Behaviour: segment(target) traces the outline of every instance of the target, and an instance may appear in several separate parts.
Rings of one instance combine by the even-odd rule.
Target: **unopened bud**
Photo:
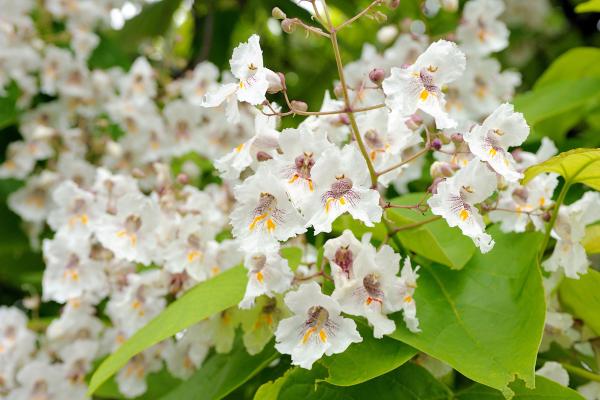
[[[291,100],[292,111],[297,111],[304,112],[308,110],[308,104],[302,101],[293,100],[292,102]]]
[[[385,77],[385,71],[381,68],[374,68],[369,74],[369,79],[375,84],[379,86],[384,79]]]
[[[431,147],[435,150],[440,150],[442,146],[442,143],[440,139],[439,138],[435,138],[431,143]]]
[[[189,183],[189,177],[188,175],[184,173],[179,173],[181,174],[178,174],[176,179],[179,184],[185,185]]]
[[[422,122],[422,118],[417,115],[418,114],[413,114],[406,120],[405,121],[406,126],[413,131],[418,129],[421,126]]]
[[[267,91],[270,94],[274,94],[279,92],[284,89],[283,88],[282,82],[280,76],[276,73],[267,69],[266,70],[266,78],[269,85]]]
[[[281,72],[277,72],[277,74],[279,78],[283,89],[281,90],[287,90],[286,84],[286,80],[285,75]]]
[[[440,183],[445,179],[441,178],[438,178],[440,177],[434,179],[431,185],[427,188],[427,192],[431,193],[432,194],[437,194],[437,188],[439,184]]]
[[[439,161],[435,161],[430,168],[430,173],[433,178],[441,178],[450,177],[454,174],[454,170],[452,166],[448,163]]]
[[[400,0],[390,0],[388,3],[388,7],[391,9],[395,9],[399,7],[400,3]]]
[[[450,136],[451,140],[456,143],[462,143],[464,140],[464,138],[462,134],[460,133],[455,133]]]
[[[551,219],[551,215],[550,211],[546,211],[542,214],[542,218],[545,222],[549,222]]]
[[[259,162],[266,161],[272,159],[272,156],[267,153],[263,151],[258,151],[256,154],[256,158]]]
[[[384,44],[389,44],[395,39],[398,34],[398,28],[394,25],[388,25],[383,27],[378,31],[376,36],[378,41]]]
[[[344,97],[343,96],[343,89],[341,85],[342,84],[337,84],[334,88],[334,95],[338,98]]]
[[[341,124],[345,125],[349,125],[350,124],[350,120],[347,114],[339,114],[339,116],[338,118]]]
[[[278,20],[281,20],[286,19],[286,14],[278,7],[274,7],[272,10],[272,17]]]
[[[372,16],[375,20],[375,21],[379,23],[383,23],[387,22],[387,15],[379,11],[377,11],[373,13]]]
[[[514,159],[517,163],[519,163],[523,161],[522,153],[522,149],[519,148],[515,148],[511,153]]]
[[[512,196],[524,202],[526,202],[528,198],[529,194],[527,189],[523,187],[521,187],[516,189],[512,192]]]
[[[282,20],[281,25],[282,30],[287,33],[291,33],[295,30],[295,26],[296,24],[294,20],[286,18],[287,19]]]

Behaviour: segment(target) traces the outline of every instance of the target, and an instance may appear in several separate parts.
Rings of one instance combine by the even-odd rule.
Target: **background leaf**
[[[562,176],[569,184],[578,183],[582,183],[596,190],[600,190],[600,149],[587,149],[576,149],[565,152],[551,158],[541,163],[528,168],[523,179],[523,184],[528,182],[540,173],[547,172],[553,172]]]
[[[397,329],[391,336],[447,363],[469,378],[509,394],[508,384],[517,376],[533,386],[536,356],[544,325],[545,314],[544,295],[540,274],[535,261],[541,235],[533,233],[517,234],[501,234],[496,226],[490,230],[496,241],[493,250],[486,254],[477,253],[461,271],[453,271],[436,265],[422,266],[415,295],[418,316],[422,333],[412,333],[406,329],[400,316],[396,315]]]
[[[600,12],[600,0],[590,0],[583,3],[577,5],[575,10],[577,13],[596,12]]]
[[[101,384],[125,365],[130,358],[153,345],[214,314],[237,304],[242,300],[247,281],[245,268],[239,266],[226,271],[207,281],[200,283],[180,298],[171,304],[159,315],[138,331],[104,361],[94,373],[89,383],[89,393],[93,393]]]
[[[600,272],[594,270],[590,268],[587,273],[583,275],[578,279],[565,278],[559,288],[560,302],[577,317],[581,319],[594,330],[600,336]]]

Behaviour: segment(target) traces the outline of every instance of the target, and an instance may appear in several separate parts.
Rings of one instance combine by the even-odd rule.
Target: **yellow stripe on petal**
[[[325,331],[324,330],[320,330],[319,335],[320,338],[323,343],[325,343],[327,340],[327,335]]]
[[[424,101],[428,98],[429,94],[429,92],[427,90],[423,89],[420,94],[419,99],[420,97],[420,100]]]
[[[470,214],[468,210],[464,209],[462,209],[459,214],[460,219],[463,221],[467,220],[468,219]]]
[[[310,338],[315,331],[315,329],[314,327],[310,327],[305,333],[302,339],[302,344],[306,344],[306,343]]]

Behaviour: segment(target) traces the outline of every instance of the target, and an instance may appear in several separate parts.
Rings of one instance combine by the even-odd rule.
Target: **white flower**
[[[485,55],[502,50],[508,46],[508,40],[509,32],[504,23],[497,19],[504,12],[504,2],[500,0],[473,0],[466,3],[463,12],[461,23],[457,30],[457,37],[463,49],[470,54]]]
[[[156,234],[155,230],[158,226],[160,209],[154,200],[137,193],[131,193],[119,198],[116,203],[116,214],[105,214],[100,217],[96,229],[96,236],[103,246],[114,252],[115,256],[149,265],[155,255]]]
[[[136,355],[130,359],[126,365],[117,374],[115,378],[119,391],[124,395],[131,398],[140,396],[145,393],[147,389],[146,376],[150,373],[159,371],[162,367],[162,362],[160,358],[160,352],[156,346]]]
[[[231,220],[234,236],[240,240],[242,248],[250,251],[267,248],[276,245],[278,241],[283,241],[304,232],[303,220],[293,206],[280,180],[275,177],[267,168],[259,168],[256,174],[248,178],[241,184],[234,188],[234,193],[238,203],[231,214]]]
[[[350,133],[349,122],[347,118],[344,114],[328,114],[324,115],[312,115],[303,121],[301,125],[307,125],[310,130],[314,132],[326,132],[329,140],[333,143],[340,145],[347,139]],[[336,100],[332,99],[328,91],[326,91],[324,97],[320,111],[323,112],[339,111],[344,109],[344,102],[340,100]]]
[[[364,316],[374,328],[374,337],[379,338],[394,331],[396,327],[394,321],[387,318],[387,314],[400,310],[402,298],[400,297],[401,281],[397,276],[400,260],[400,255],[396,254],[390,246],[384,245],[378,252],[370,242],[370,235],[364,235],[362,243],[362,249],[353,264],[353,278],[343,285],[335,288],[332,297],[339,302],[344,312],[354,315]]]
[[[331,231],[333,221],[343,213],[348,212],[355,218],[370,226],[381,220],[382,210],[379,204],[379,194],[376,190],[370,189],[370,182],[366,163],[354,145],[350,144],[340,150],[336,147],[327,150],[315,164],[311,170],[311,175],[316,189],[309,200],[305,212],[309,219],[307,226],[313,225],[315,233]]]
[[[243,300],[240,302],[239,307],[245,309],[252,307],[256,297],[265,294],[271,298],[276,293],[282,293],[290,288],[293,279],[293,275],[288,265],[287,260],[281,257],[277,251],[272,251],[250,253],[246,256],[244,265],[248,270],[248,282]]]
[[[91,235],[92,231],[91,227],[97,217],[97,206],[93,203],[94,199],[93,193],[80,189],[73,181],[68,180],[62,182],[54,191],[52,195],[54,201],[57,206],[49,213],[48,220],[48,225],[60,234],[66,239],[79,241],[87,239]]]
[[[64,396],[68,398],[79,399],[86,399],[87,385],[85,380],[87,373],[91,370],[93,362],[98,354],[99,342],[97,341],[85,339],[79,339],[62,348],[58,354],[63,362],[63,369],[65,388]]]
[[[163,114],[165,118],[167,131],[165,147],[168,154],[176,156],[183,155],[191,151],[201,151],[206,145],[205,136],[201,130],[200,121],[201,116],[199,108],[183,100],[175,100],[168,103],[163,110]]]
[[[466,61],[465,56],[454,43],[440,40],[431,44],[427,50],[416,59],[415,63],[405,68],[399,68],[395,67],[391,69],[391,76],[383,80],[383,90],[387,97],[386,103],[393,113],[397,113],[401,116],[408,116],[420,109],[435,118],[437,129],[456,127],[456,122],[451,119],[445,110],[445,99],[442,91],[443,86],[459,78],[465,70]]]
[[[197,368],[201,366],[209,351],[213,340],[207,327],[207,322],[203,321],[187,329],[180,335],[176,335],[176,341],[166,349],[164,356],[169,372],[174,376],[183,379],[189,378]]]
[[[323,152],[334,146],[328,141],[324,132],[314,132],[309,129],[307,125],[302,125],[297,129],[285,129],[279,136],[279,147],[283,153],[273,152],[273,162],[269,162],[268,167],[274,171],[274,174],[280,177],[292,201],[296,207],[302,210],[306,204],[311,195],[315,190],[315,185],[312,178],[311,172],[315,162],[319,160]]]
[[[252,35],[246,43],[242,43],[234,49],[230,63],[231,71],[238,82],[222,84],[218,89],[208,92],[205,96],[203,104],[204,107],[217,107],[227,100],[229,104],[227,108],[227,119],[232,123],[239,121],[238,101],[258,105],[264,101],[266,92],[269,86],[268,76],[274,73],[263,66],[263,62],[262,51],[260,47],[258,35]]]
[[[28,399],[41,399],[58,400],[62,398],[65,384],[61,367],[55,364],[51,364],[45,357],[42,356],[25,364],[19,371],[17,375],[17,381],[21,386],[12,392],[10,398],[15,400]]]
[[[544,362],[544,365],[536,371],[536,375],[539,375],[556,382],[563,386],[568,387],[569,383],[569,376],[567,372],[560,363],[552,361]]]
[[[181,92],[183,97],[191,103],[195,105],[202,105],[205,94],[210,90],[214,89],[219,75],[219,70],[215,65],[207,61],[205,61],[196,65],[196,66],[190,76],[183,79],[181,83]]]
[[[510,104],[506,103],[501,105],[489,116],[485,120],[482,125],[477,125],[464,135],[464,139],[468,143],[470,151],[482,160],[487,162],[496,172],[510,182],[515,182],[524,175],[516,171],[515,162],[512,155],[508,152],[508,148],[520,145],[527,137],[529,133],[529,128],[522,114],[514,112],[514,107]]]
[[[540,347],[540,352],[544,352],[550,350],[552,342],[556,343],[564,348],[571,348],[575,342],[580,341],[581,335],[579,331],[574,327],[574,318],[569,314],[547,310],[546,315],[544,333]]]
[[[360,251],[362,250],[362,244],[354,235],[350,229],[345,229],[341,236],[334,239],[329,239],[324,245],[324,255],[329,261],[331,266],[332,274],[336,287],[340,287],[349,281],[353,280],[355,276],[353,267]]]
[[[585,226],[600,220],[600,193],[596,192],[586,192],[581,199],[570,205],[561,207],[552,232],[552,236],[557,240],[553,253],[549,258],[542,263],[543,267],[548,271],[555,271],[562,267],[567,277],[575,279],[579,279],[579,274],[583,274],[587,272],[589,264],[585,250],[580,242],[585,236]]]
[[[152,67],[145,57],[138,57],[133,64],[128,74],[124,76],[119,84],[120,91],[123,97],[130,99],[136,103],[142,103],[156,96],[157,86],[155,78],[155,73]]]
[[[413,269],[411,265],[411,261],[409,257],[406,257],[402,268],[400,277],[402,288],[401,292],[403,316],[404,321],[408,329],[413,332],[420,332],[419,325],[419,321],[416,315],[416,304],[414,298],[414,294],[417,284],[419,266]]]
[[[78,339],[84,338],[92,340],[98,340],[101,333],[104,329],[104,324],[100,319],[94,316],[95,308],[87,303],[83,303],[78,299],[71,299],[63,308],[59,318],[52,320],[46,331],[49,347],[53,351],[59,351],[62,347],[67,347],[72,343]]]
[[[322,294],[319,286],[315,281],[299,286],[297,291],[289,292],[285,297],[285,303],[294,315],[281,321],[275,333],[276,339],[276,348],[280,353],[292,355],[292,364],[308,369],[312,367],[313,363],[324,355],[331,355],[345,351],[350,344],[361,342],[362,338],[357,331],[355,322],[340,315],[341,310],[339,304],[330,297]]]
[[[586,400],[600,400],[600,382],[591,381],[587,383],[578,387],[577,390]]]
[[[0,377],[8,366],[16,367],[21,365],[30,355],[34,351],[36,338],[33,332],[27,328],[28,319],[24,313],[15,307],[0,306]]]
[[[437,187],[437,192],[428,201],[433,214],[442,216],[451,227],[458,226],[464,234],[472,238],[477,246],[484,253],[492,249],[494,242],[489,234],[485,234],[485,224],[475,205],[487,199],[494,191],[497,185],[497,179],[495,174],[486,167],[488,166],[477,159],[473,159],[462,169],[453,176],[440,183]]]
[[[53,300],[59,303],[64,303],[71,299],[83,298],[92,303],[97,303],[108,294],[108,282],[101,263],[89,259],[90,251],[90,244],[86,238],[75,241],[62,235],[56,235],[53,240],[44,239],[43,246],[44,256],[46,263],[42,282],[44,301]]]
[[[51,195],[52,191],[57,183],[58,177],[54,172],[44,170],[41,174],[34,176],[27,180],[26,185],[22,188],[12,193],[8,198],[7,202],[10,208],[22,218],[27,221],[34,222],[44,222],[53,206]]]

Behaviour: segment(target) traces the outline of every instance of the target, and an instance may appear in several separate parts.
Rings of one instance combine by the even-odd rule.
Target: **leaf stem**
[[[592,372],[579,367],[575,366],[565,363],[561,363],[564,369],[573,374],[586,379],[593,381],[600,382],[600,375],[596,374]]]
[[[364,9],[353,17],[340,24],[340,25],[335,28],[336,31],[340,31],[340,30],[348,25],[349,25],[370,11],[370,9],[377,5],[381,4],[382,0],[374,0],[371,4]]]
[[[438,220],[442,218],[441,217],[436,215],[429,218],[409,224],[400,226],[392,230],[391,234],[395,235],[397,233],[401,231],[417,228],[421,226]]]

